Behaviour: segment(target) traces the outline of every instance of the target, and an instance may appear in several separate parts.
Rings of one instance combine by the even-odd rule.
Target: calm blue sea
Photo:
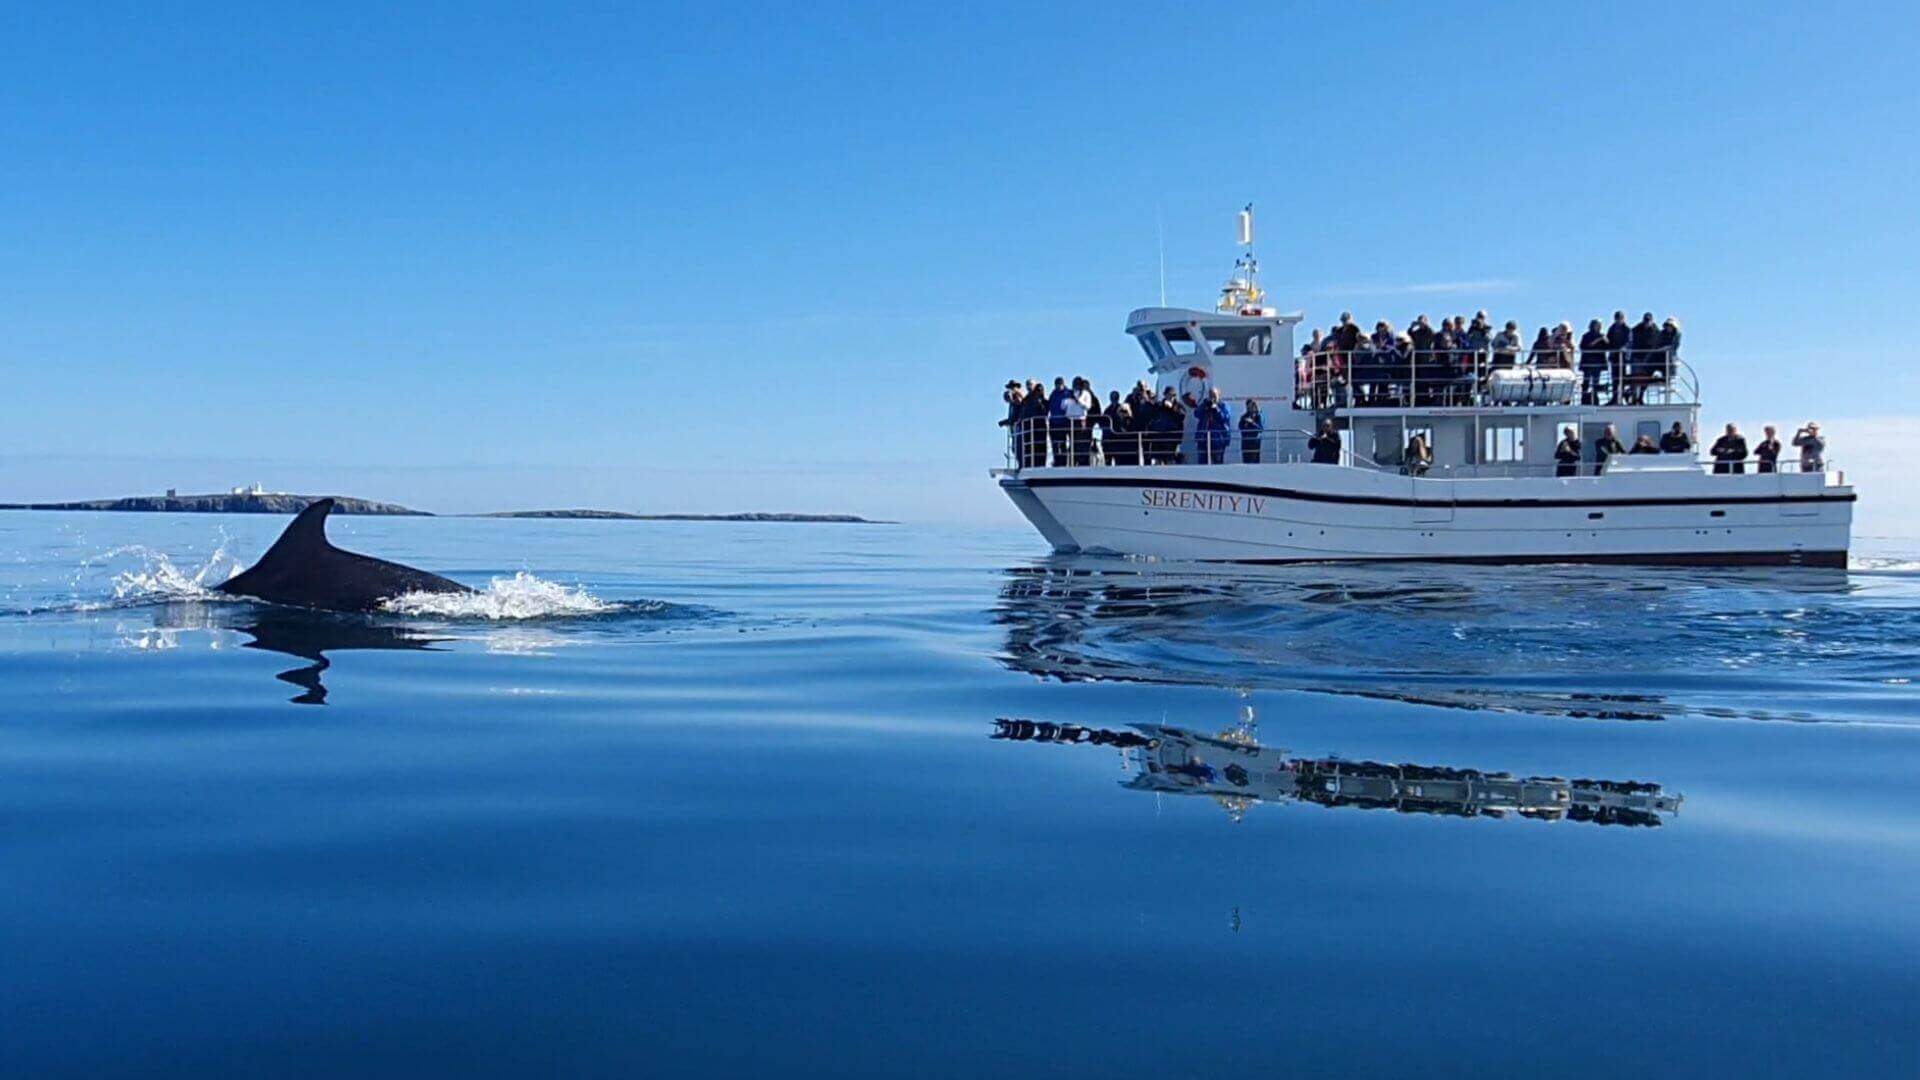
[[[1518,568],[1188,568],[1053,558],[1023,529],[334,518],[335,541],[489,588],[466,608],[336,619],[206,598],[203,586],[256,556],[285,523],[277,517],[0,512],[0,1071],[10,1076],[763,1075],[866,1076],[1916,1076],[1920,1054],[1920,563],[1894,543],[1848,572]]]

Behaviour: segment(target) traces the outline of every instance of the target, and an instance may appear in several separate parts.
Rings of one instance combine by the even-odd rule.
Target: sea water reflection
[[[991,739],[1017,742],[1118,748],[1133,772],[1122,786],[1133,791],[1211,797],[1237,822],[1256,804],[1291,802],[1468,818],[1516,817],[1547,821],[1569,820],[1606,825],[1657,827],[1678,812],[1684,796],[1666,793],[1660,784],[1638,781],[1532,776],[1435,765],[1289,756],[1288,751],[1259,743],[1248,723],[1211,735],[1162,724],[1138,724],[1125,731],[1004,717],[995,721]]]
[[[1684,713],[1809,721],[1828,718],[1920,721],[1907,694],[1885,694],[1919,663],[1920,602],[1911,580],[1819,570],[1715,571],[1572,567],[1497,568],[1420,566],[1199,567],[1060,557],[1004,571],[994,617],[1005,633],[1000,660],[1010,668],[1061,681],[1112,680],[1314,691],[1458,708],[1513,710],[1583,718],[1656,720]]]

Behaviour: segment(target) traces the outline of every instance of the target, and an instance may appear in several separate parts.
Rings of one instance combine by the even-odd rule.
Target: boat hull
[[[1059,468],[1001,472],[1000,485],[1055,549],[1187,560],[1268,563],[1362,560],[1439,561],[1489,563],[1582,563],[1846,566],[1854,492],[1817,474],[1718,475],[1692,469],[1578,478],[1428,479],[1354,468],[1293,463],[1241,465]]]

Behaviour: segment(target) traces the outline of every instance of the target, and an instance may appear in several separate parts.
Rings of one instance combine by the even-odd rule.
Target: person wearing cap
[[[1754,448],[1754,453],[1757,463],[1757,472],[1762,473],[1777,473],[1777,460],[1783,447],[1777,436],[1776,428],[1770,424],[1763,428],[1765,437]]]
[[[1823,472],[1826,442],[1821,434],[1820,424],[1814,422],[1809,422],[1797,431],[1791,443],[1800,450],[1800,472]]]
[[[1659,448],[1662,453],[1690,453],[1693,448],[1693,443],[1680,422],[1676,421],[1668,432],[1661,437],[1659,444]]]
[[[1745,474],[1745,461],[1749,452],[1748,444],[1736,425],[1728,423],[1723,434],[1712,446],[1709,451],[1715,462],[1713,471],[1717,474]]]
[[[1017,380],[1008,380],[1003,390],[1003,399],[1007,407],[1006,417],[998,425],[1008,429],[1009,443],[1014,449],[1016,456],[1021,458],[1024,465],[1019,438],[1019,423],[1025,408],[1025,387]]]
[[[1063,467],[1071,464],[1070,451],[1072,425],[1068,415],[1069,403],[1073,398],[1073,391],[1068,387],[1065,378],[1056,376],[1049,398],[1048,424],[1054,467]]]

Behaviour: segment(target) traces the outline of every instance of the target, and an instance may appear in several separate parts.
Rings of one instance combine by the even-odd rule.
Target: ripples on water
[[[1920,577],[1898,549],[1839,572],[1317,566],[1249,569],[1040,557],[1026,531],[371,519],[336,520],[336,541],[478,585],[481,596],[354,617],[288,610],[208,592],[273,538],[280,519],[0,514],[0,948],[0,1048],[21,1075],[236,1074],[1192,1075],[1198,1072],[1469,1075],[1551,1067],[1559,1076],[1915,1074],[1920,822],[1913,803]]]

